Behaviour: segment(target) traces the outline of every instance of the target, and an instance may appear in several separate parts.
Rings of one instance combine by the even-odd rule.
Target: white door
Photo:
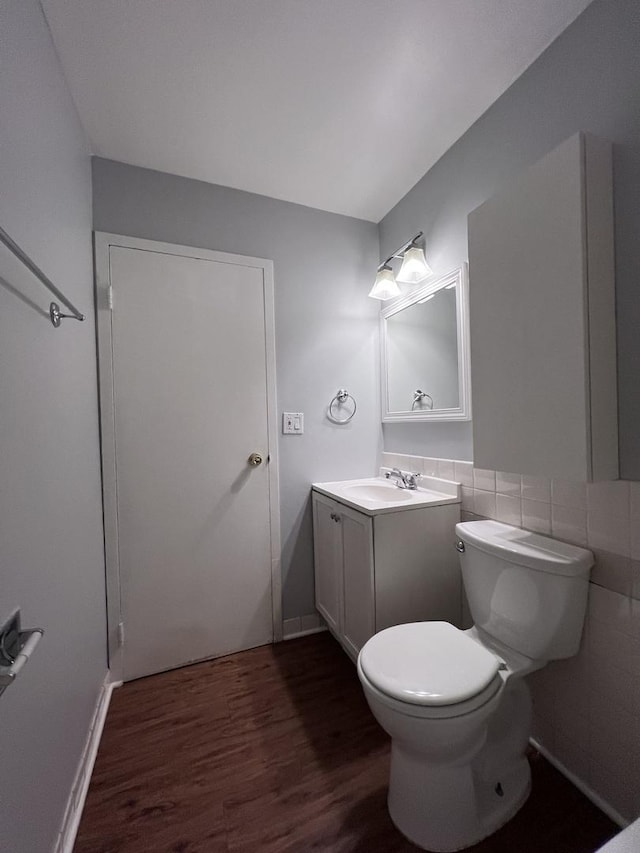
[[[106,511],[115,510],[115,519],[106,527],[116,536],[120,602],[122,677],[127,680],[273,641],[273,628],[272,549],[274,487],[273,456],[270,462],[269,420],[273,345],[269,332],[270,279],[267,262],[123,238],[120,243],[101,234],[96,244],[99,291],[108,251],[108,276],[111,289],[110,332],[111,369],[101,370],[101,381],[111,378],[112,400],[107,387],[102,390],[102,406],[112,410],[104,420]],[[109,498],[109,440],[113,438],[114,493]],[[252,467],[248,461],[253,452],[262,462]],[[101,338],[108,324],[100,319]],[[101,339],[101,361],[106,349]],[[113,607],[113,582],[109,598]]]

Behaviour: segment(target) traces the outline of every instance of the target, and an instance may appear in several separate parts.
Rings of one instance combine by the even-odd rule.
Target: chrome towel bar
[[[50,302],[49,316],[53,326],[58,329],[63,318],[68,318],[83,321],[86,317],[64,295],[45,274],[0,226],[0,242],[5,245],[42,284],[72,313],[68,314],[61,313],[60,306],[55,302]]]

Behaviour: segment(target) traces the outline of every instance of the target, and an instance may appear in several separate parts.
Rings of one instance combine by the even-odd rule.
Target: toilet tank
[[[589,578],[593,557],[590,551],[495,521],[459,522],[456,526],[463,582],[475,626],[499,642],[535,660],[542,661],[570,657],[578,652],[586,608]]]

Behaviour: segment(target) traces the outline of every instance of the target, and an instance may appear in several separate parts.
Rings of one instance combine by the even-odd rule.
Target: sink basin
[[[348,485],[344,487],[345,493],[356,499],[361,499],[388,503],[402,501],[412,501],[412,495],[411,490],[401,489],[395,485],[382,483],[357,483],[359,484]]]
[[[399,489],[395,483],[385,478],[385,474],[391,469],[381,468],[379,477],[324,483],[314,483],[312,489],[370,516],[379,514],[461,502],[461,487],[458,483],[424,475],[419,481],[417,490]]]

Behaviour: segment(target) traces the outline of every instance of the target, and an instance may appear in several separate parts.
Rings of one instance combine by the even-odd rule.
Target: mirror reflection
[[[389,382],[389,403],[392,411],[410,410],[415,411],[455,408],[459,405],[456,307],[455,284],[427,296],[387,319],[387,366]]]
[[[381,314],[382,324],[383,420],[468,419],[468,373],[464,362],[467,353],[465,316],[466,292],[463,270],[458,270],[445,276],[431,280],[413,292],[384,307]]]

